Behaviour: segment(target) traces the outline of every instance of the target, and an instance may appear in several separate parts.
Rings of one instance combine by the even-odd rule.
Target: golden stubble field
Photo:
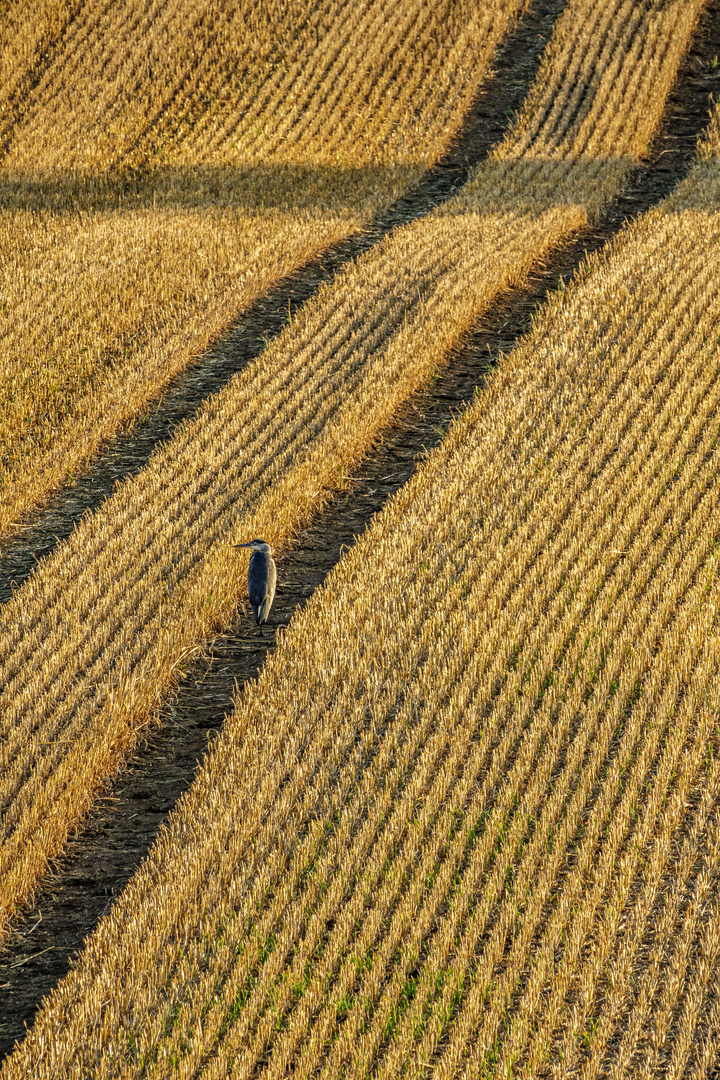
[[[499,363],[440,446],[378,516],[283,635],[257,681],[238,694],[235,709],[149,855],[0,1071],[0,1077],[444,1076],[710,1076],[717,1058],[720,840],[717,440],[720,429],[720,140],[716,107],[687,178],[658,207],[631,223],[538,312],[533,332]],[[232,618],[242,595],[231,541],[261,534],[282,551],[484,313],[565,237],[596,221],[649,149],[702,3],[569,1],[557,19],[528,98],[503,139],[456,194],[428,215],[397,229],[346,268],[293,318],[282,334],[46,560],[3,608],[0,662],[3,919],[8,927],[177,678],[185,656]],[[142,381],[147,402],[157,391],[142,357],[196,318],[207,343],[247,302],[223,299],[244,265],[259,292],[305,258],[282,239],[317,215],[338,225],[313,251],[349,232],[418,177],[447,147],[518,8],[498,2],[483,13],[456,3],[443,19],[424,5],[278,6],[276,23],[179,5],[48,10],[34,31],[15,11],[23,57],[48,49],[43,77],[23,84],[19,61],[0,68],[16,114],[3,163],[5,229],[28,229],[17,267],[48,266],[45,332],[79,365],[58,383],[71,415],[106,416],[100,373]],[[157,288],[141,298],[164,324],[144,324],[149,343],[112,364],[86,357],[81,338],[112,349],[112,311],[71,284],[74,256],[129,242],[119,191],[144,229],[121,275],[92,277],[101,296],[114,276],[119,305],[150,271]],[[43,497],[32,485],[69,431],[39,398],[49,387],[33,378],[14,389],[28,500]],[[257,235],[237,225],[250,199],[266,200],[261,212],[288,262],[273,264]],[[149,75],[186,20],[192,28],[161,83]],[[18,319],[5,363],[35,371]],[[126,49],[106,52],[113,30],[134,20]],[[182,289],[207,289],[214,299],[191,310]],[[89,100],[107,120],[92,139]],[[28,316],[39,306],[33,283],[22,293]],[[198,270],[197,244],[219,277]],[[239,231],[246,247],[222,261]],[[246,66],[229,75],[241,41]],[[258,284],[251,262],[271,268]]]
[[[0,318],[0,536],[8,533],[26,511],[74,474],[120,426],[137,415],[256,298],[287,274],[366,225],[370,217],[401,195],[445,152],[502,36],[521,7],[520,0],[498,0],[479,9],[463,0],[426,4],[304,4],[222,5],[205,3],[130,3],[45,4],[44,19],[20,3],[11,6],[16,20],[0,65],[0,113],[7,124],[0,184],[0,270],[4,303]]]

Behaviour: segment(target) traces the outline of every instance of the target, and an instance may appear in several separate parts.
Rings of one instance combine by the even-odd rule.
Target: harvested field
[[[511,21],[521,10],[521,0],[496,0],[478,13],[466,0],[444,0],[440,4],[357,3],[349,20],[338,3],[254,5],[173,4],[96,3],[73,9],[46,4],[42,21],[31,29],[24,4],[15,9],[33,78],[0,82],[2,115],[14,118],[0,166],[0,289],[0,536],[12,531],[32,507],[73,476],[121,425],[132,420],[245,309],[272,285],[343,238],[361,230],[375,214],[408,190],[449,147]],[[58,37],[39,59],[54,27]]]
[[[607,67],[599,34],[587,45],[588,3],[575,0],[560,19],[529,101],[512,134],[460,194],[424,219],[398,231],[344,271],[303,310],[264,355],[200,410],[199,416],[48,559],[5,608],[8,629],[0,640],[3,832],[0,862],[6,885],[0,908],[4,924],[27,898],[108,775],[132,745],[160,699],[214,628],[227,624],[239,596],[239,560],[227,543],[239,535],[262,535],[281,549],[370,447],[401,406],[428,379],[484,308],[616,191],[655,126],[700,5],[648,3],[627,28],[627,13],[621,3],[602,19],[602,31],[617,61]],[[581,113],[574,95],[563,94],[563,75],[586,87]],[[617,93],[630,97],[625,126],[617,123]],[[556,87],[566,110],[548,110],[547,87]],[[529,186],[515,189],[516,166]],[[618,152],[608,165],[608,139]]]
[[[499,364],[482,393],[423,467],[379,516],[290,626],[256,684],[249,686],[159,841],[1,1076],[149,1076],[302,1075],[504,1075],[707,1075],[717,1056],[720,847],[720,670],[717,477],[720,369],[720,168],[716,127],[688,180],[661,207],[640,219],[544,310],[532,335]]]
[[[720,131],[717,108],[695,167],[674,196],[627,230],[540,314],[533,335],[500,363],[486,390],[289,627],[256,685],[249,685],[171,823],[1,1075],[322,1075],[710,1075],[718,1052],[718,819],[717,492]],[[559,20],[535,86],[509,135],[454,200],[375,246],[300,311],[283,334],[45,562],[5,608],[2,737],[5,918],[11,918],[208,635],[229,622],[239,598],[238,562],[227,541],[258,532],[283,549],[491,304],[569,234],[593,222],[627,182],[654,131],[701,5],[665,3],[594,8],[577,0]]]
[[[43,998],[67,972],[86,938],[145,857],[175,801],[190,784],[208,741],[222,725],[238,686],[256,677],[279,627],[286,626],[297,606],[302,606],[378,509],[408,480],[429,447],[437,445],[451,420],[471,401],[493,358],[510,351],[532,326],[533,311],[560,282],[570,280],[585,251],[596,251],[617,232],[626,216],[638,216],[672,190],[689,168],[696,139],[707,123],[707,95],[718,82],[711,66],[720,42],[720,4],[705,10],[668,102],[651,158],[604,215],[601,226],[584,229],[485,315],[465,346],[453,352],[445,369],[416,396],[381,444],[364,459],[360,469],[294,541],[280,562],[280,586],[272,611],[272,633],[261,639],[241,612],[227,631],[212,640],[207,654],[188,666],[187,676],[160,711],[160,727],[138,746],[65,851],[22,918],[15,920],[0,957],[0,1059],[31,1024]],[[10,545],[0,566],[6,582],[23,579],[22,555],[27,567],[64,536],[86,507],[100,504],[119,474],[139,470],[146,462],[155,439],[190,415],[205,394],[217,391],[223,371],[214,363],[193,370],[153,414],[100,456],[91,470],[44,515],[23,545]],[[500,49],[492,82],[477,101],[453,156],[460,160],[497,140],[497,124],[505,119],[510,94],[519,102],[532,79],[532,58],[555,13],[546,5],[526,16]],[[278,314],[308,299],[308,288],[319,284],[317,270],[305,270],[242,320],[246,345],[253,345],[253,334],[275,335],[280,329]],[[448,193],[458,174],[446,166],[427,179],[400,210],[415,212],[419,199]],[[356,239],[337,250],[320,268],[327,278],[358,244]],[[223,354],[223,365],[250,359]],[[361,241],[368,246],[378,239],[369,232]]]

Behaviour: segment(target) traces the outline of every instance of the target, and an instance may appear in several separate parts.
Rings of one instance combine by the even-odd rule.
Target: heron
[[[250,542],[232,545],[237,548],[251,548],[253,553],[250,560],[248,571],[248,587],[249,597],[256,624],[261,627],[267,620],[274,598],[277,578],[276,567],[270,545],[262,540],[256,539]]]

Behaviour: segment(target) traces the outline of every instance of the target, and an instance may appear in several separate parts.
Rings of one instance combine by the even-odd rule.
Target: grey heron
[[[277,577],[275,564],[270,545],[258,538],[250,542],[232,545],[237,548],[251,548],[253,553],[250,560],[248,571],[248,587],[249,597],[256,623],[259,627],[266,622],[274,599]]]

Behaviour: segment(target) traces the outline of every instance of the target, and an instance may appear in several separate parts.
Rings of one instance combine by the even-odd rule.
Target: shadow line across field
[[[74,839],[54,878],[16,929],[3,953],[0,968],[0,1054],[7,1053],[33,1017],[41,998],[67,970],[69,960],[144,857],[169,810],[191,780],[210,733],[221,726],[236,685],[256,676],[276,635],[261,636],[246,618],[213,643],[208,656],[197,661],[162,716],[162,727],[136,756],[83,832]],[[708,62],[720,49],[720,0],[713,0],[705,15],[693,49],[683,67],[649,163],[637,171],[621,197],[609,209],[599,227],[587,230],[557,250],[550,264],[503,298],[433,384],[408,407],[383,445],[364,462],[360,476],[350,480],[281,562],[273,629],[285,625],[389,496],[408,480],[424,451],[441,439],[453,414],[470,400],[497,352],[507,351],[530,326],[533,313],[549,289],[568,280],[586,253],[598,249],[619,230],[625,218],[637,216],[662,199],[684,174],[707,116]],[[232,333],[232,345],[184,375],[153,412],[107,448],[86,475],[42,512],[21,537],[5,545],[0,563],[0,600],[29,574],[36,561],[71,531],[78,518],[102,502],[118,480],[143,468],[155,446],[259,352],[283,326],[289,313],[303,303],[344,263],[377,242],[394,225],[424,214],[466,179],[467,169],[500,137],[509,110],[522,100],[544,41],[537,36],[549,29],[559,6],[547,4],[522,24],[515,36],[528,65],[520,71],[509,42],[498,62],[498,75],[481,98],[452,160],[431,173],[414,193],[391,208],[365,235],[340,246],[317,264],[295,275],[250,309]]]

